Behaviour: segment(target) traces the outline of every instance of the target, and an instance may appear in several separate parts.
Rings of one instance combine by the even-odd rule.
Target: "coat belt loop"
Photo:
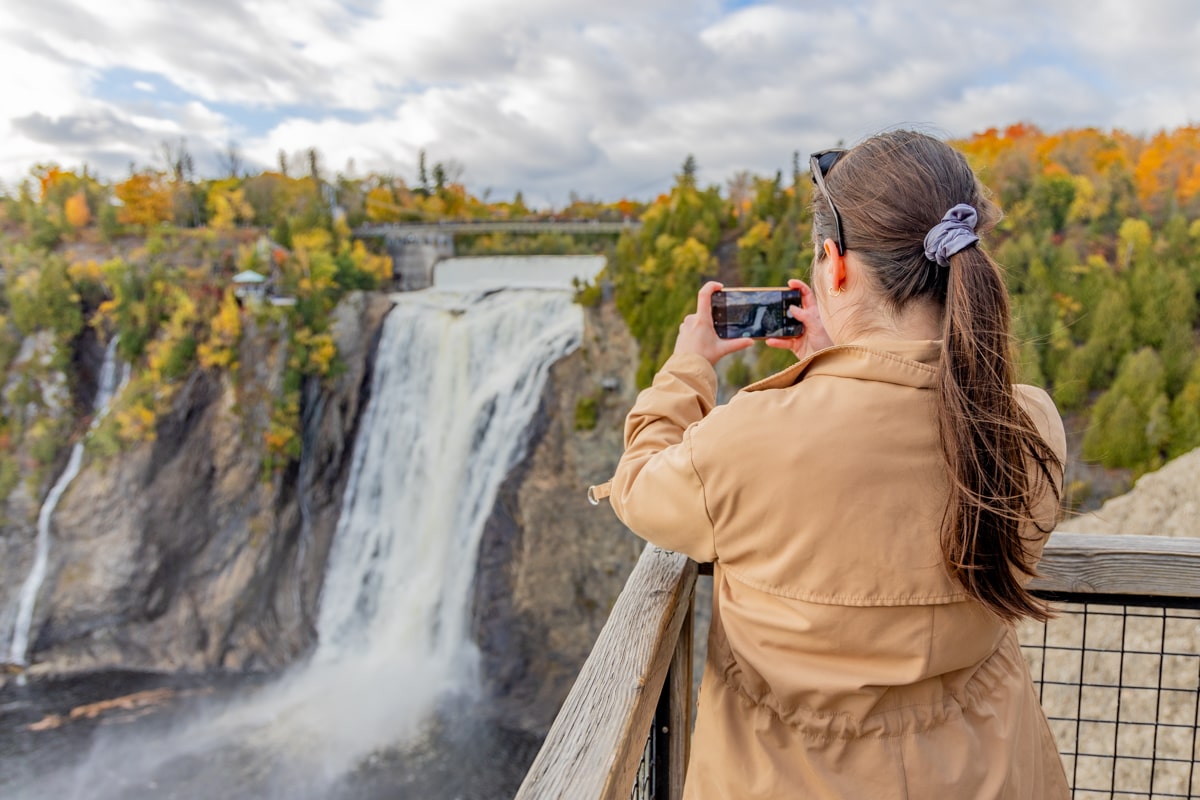
[[[600,501],[610,496],[611,492],[611,480],[604,483],[590,486],[587,491],[587,499],[592,506],[599,505]]]

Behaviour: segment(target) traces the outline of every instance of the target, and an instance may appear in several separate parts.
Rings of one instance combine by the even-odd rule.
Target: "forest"
[[[235,163],[223,178],[198,178],[183,144],[163,147],[158,167],[133,169],[123,181],[107,182],[82,167],[35,165],[26,180],[0,194],[0,498],[24,478],[37,488],[65,444],[81,435],[80,390],[74,364],[87,343],[119,336],[118,353],[134,367],[132,379],[88,443],[98,455],[117,453],[129,442],[151,439],[181,382],[196,368],[222,371],[237,385],[239,340],[248,329],[287,342],[288,372],[266,433],[267,473],[298,457],[301,385],[337,372],[339,358],[328,331],[332,307],[348,290],[388,288],[391,262],[353,237],[354,228],[367,223],[477,219],[573,219],[640,220],[641,228],[614,241],[601,237],[479,235],[456,240],[458,254],[605,252],[609,263],[596,285],[578,287],[578,302],[599,303],[606,285],[640,346],[639,381],[644,386],[672,349],[674,336],[702,281],[716,276],[728,284],[780,285],[789,277],[807,278],[811,257],[808,162],[795,153],[789,169],[766,175],[739,172],[720,185],[700,185],[696,160],[688,155],[669,191],[650,201],[573,199],[565,209],[530,210],[519,195],[501,202],[469,192],[456,165],[421,163],[411,183],[394,175],[330,175],[312,150],[304,166],[247,173]],[[1137,476],[1200,444],[1200,126],[1142,135],[1088,128],[1049,133],[1027,123],[951,142],[967,157],[1006,213],[987,245],[1006,271],[1014,309],[1014,349],[1023,381],[1047,387],[1063,412],[1084,422],[1083,459]],[[759,347],[727,366],[725,379],[740,386],[787,365],[791,354]],[[230,279],[246,269],[260,272],[286,304],[240,305]]]

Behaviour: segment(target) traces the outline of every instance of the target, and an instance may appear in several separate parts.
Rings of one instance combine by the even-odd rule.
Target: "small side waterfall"
[[[27,662],[30,636],[35,605],[46,574],[49,557],[52,515],[63,495],[82,467],[84,440],[82,437],[73,447],[66,467],[45,499],[38,516],[34,563],[19,593],[15,624],[8,651],[8,661],[24,666]],[[107,347],[94,401],[94,416],[91,426],[92,430],[105,415],[122,378],[118,369],[115,355],[118,338],[114,337]]]

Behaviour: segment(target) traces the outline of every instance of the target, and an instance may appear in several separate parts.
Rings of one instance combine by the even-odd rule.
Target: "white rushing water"
[[[81,438],[73,447],[66,468],[56,481],[41,507],[38,515],[34,562],[19,593],[14,627],[8,650],[8,659],[12,664],[26,665],[28,656],[29,639],[36,602],[46,574],[50,553],[52,516],[60,500],[81,469],[85,440]],[[119,386],[122,376],[117,364],[115,353],[118,339],[114,337],[108,345],[98,381],[97,392],[93,403],[94,415],[90,429],[94,429],[107,412],[110,403]]]
[[[320,673],[332,665],[363,703],[346,703],[346,697],[325,704],[327,713],[344,716],[347,727],[361,727],[371,719],[393,729],[398,723],[419,724],[445,692],[473,690],[477,656],[470,629],[470,605],[478,544],[501,482],[524,452],[525,432],[537,408],[551,364],[578,345],[582,329],[581,314],[566,292],[510,291],[486,295],[433,290],[401,296],[386,322],[376,361],[371,400],[362,423],[323,591],[318,622],[319,646],[310,668]]]
[[[386,319],[376,357],[370,399],[359,428],[348,484],[323,586],[317,624],[319,644],[311,659],[251,702],[229,710],[202,731],[191,731],[191,747],[249,737],[258,750],[270,750],[286,760],[299,757],[326,777],[340,775],[374,751],[400,744],[418,734],[445,698],[469,696],[477,689],[478,652],[471,635],[471,602],[477,552],[483,529],[505,476],[526,452],[526,435],[553,363],[577,347],[582,336],[582,313],[567,290],[433,290],[394,295],[397,304]]]

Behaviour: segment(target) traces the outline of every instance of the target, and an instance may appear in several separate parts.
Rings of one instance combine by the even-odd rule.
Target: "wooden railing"
[[[656,796],[674,799],[681,797],[683,772],[686,767],[691,720],[691,666],[693,598],[698,565],[681,555],[649,546],[643,552],[517,794],[517,799],[552,798],[623,800],[629,798],[640,768],[649,730],[663,695],[670,702],[655,732],[666,726],[667,743],[657,748],[671,771],[662,776],[660,763],[652,776],[659,790]],[[672,788],[661,794],[663,780]]]
[[[1066,687],[1075,692],[1074,712],[1048,711],[1061,747],[1065,738],[1074,744],[1062,753],[1077,796],[1142,797],[1200,797],[1196,728],[1200,714],[1200,539],[1055,534],[1047,542],[1033,590],[1055,602],[1063,614],[1048,626],[1022,626],[1022,642],[1044,705],[1058,699],[1046,696]],[[565,798],[572,800],[681,797],[691,726],[691,666],[693,601],[698,566],[683,556],[647,546],[516,796],[518,800]],[[1135,693],[1157,692],[1154,720],[1135,719],[1132,710],[1122,717],[1122,704]],[[1158,658],[1157,686],[1146,686],[1125,664],[1149,656]],[[1159,626],[1158,645],[1130,640],[1131,620]],[[1097,641],[1098,618],[1119,618],[1119,637]],[[1159,739],[1160,728],[1173,734],[1190,732],[1190,739],[1169,752]],[[1164,686],[1164,664],[1193,677]],[[1097,712],[1090,693],[1110,692],[1116,698]],[[1110,655],[1119,664],[1115,679],[1103,671]],[[1190,715],[1174,713],[1183,699],[1192,702]],[[1148,755],[1140,736],[1152,728],[1153,736]],[[1064,673],[1060,661],[1077,665]],[[1173,695],[1165,708],[1163,694]]]

